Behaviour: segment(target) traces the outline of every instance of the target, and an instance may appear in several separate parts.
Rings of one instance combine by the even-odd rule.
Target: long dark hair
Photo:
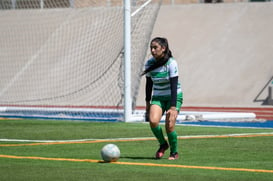
[[[157,37],[153,39],[152,38],[151,43],[153,42],[157,42],[160,46],[165,47],[165,51],[163,52],[164,54],[163,58],[162,58],[159,60],[155,61],[155,63],[149,67],[145,70],[144,70],[142,74],[141,73],[142,76],[151,71],[157,68],[166,64],[170,57],[173,57],[172,54],[171,50],[169,49],[168,40],[165,38],[159,37]]]

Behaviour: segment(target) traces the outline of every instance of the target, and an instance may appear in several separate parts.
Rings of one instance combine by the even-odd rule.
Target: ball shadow
[[[119,158],[123,159],[127,159],[138,160],[156,160],[156,158],[154,157],[149,157],[135,156],[122,156]]]

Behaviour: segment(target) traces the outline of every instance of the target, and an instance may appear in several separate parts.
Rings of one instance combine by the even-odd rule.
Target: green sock
[[[160,145],[164,144],[166,141],[163,135],[163,132],[161,127],[160,126],[156,126],[158,127],[152,128],[151,129],[153,133],[157,139],[159,141]]]
[[[167,134],[168,136],[168,140],[170,145],[170,149],[171,153],[175,153],[178,152],[177,143],[177,135],[176,131],[174,131],[172,132]]]

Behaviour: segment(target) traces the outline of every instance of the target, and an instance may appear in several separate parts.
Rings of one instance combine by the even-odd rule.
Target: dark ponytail
[[[161,46],[165,47],[164,57],[159,60],[156,61],[155,64],[152,65],[145,70],[143,72],[141,75],[142,76],[151,71],[166,64],[171,56],[172,57],[173,57],[172,54],[171,50],[169,49],[168,40],[165,38],[158,37],[154,38],[151,42],[152,44],[152,42],[156,42]]]

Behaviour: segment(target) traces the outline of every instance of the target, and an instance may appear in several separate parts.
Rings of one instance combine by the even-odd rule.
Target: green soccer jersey
[[[178,67],[177,63],[174,58],[171,57],[166,64],[147,73],[146,76],[151,78],[153,82],[153,97],[154,97],[165,98],[163,97],[169,98],[171,97],[170,78],[179,76],[178,75]],[[155,63],[156,59],[152,58],[148,60],[145,65],[145,69],[146,69]],[[177,90],[177,94],[181,94],[182,92],[181,85],[178,81]]]

